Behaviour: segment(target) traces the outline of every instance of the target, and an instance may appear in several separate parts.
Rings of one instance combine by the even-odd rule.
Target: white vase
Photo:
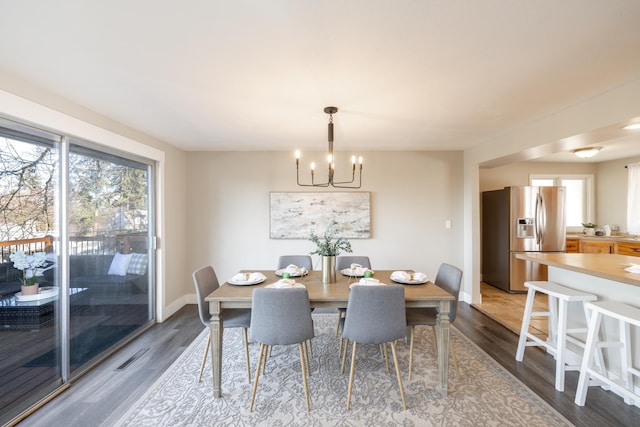
[[[322,256],[322,282],[326,284],[331,283],[336,283],[336,256]]]

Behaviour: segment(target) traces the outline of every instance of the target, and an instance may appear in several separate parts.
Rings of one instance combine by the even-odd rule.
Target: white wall
[[[188,267],[191,271],[205,264],[212,264],[216,270],[220,280],[225,280],[241,269],[274,269],[279,255],[288,254],[307,254],[315,248],[307,239],[285,240],[269,239],[269,191],[313,191],[296,185],[295,163],[291,152],[192,152],[187,154],[188,221]],[[363,188],[359,190],[371,192],[372,237],[368,239],[351,239],[354,255],[369,255],[373,269],[392,269],[409,268],[425,272],[433,279],[440,263],[448,262],[462,267],[462,181],[461,168],[462,156],[460,152],[364,152]],[[305,153],[305,158],[323,158],[322,153]],[[454,228],[445,230],[445,220],[451,220]]]

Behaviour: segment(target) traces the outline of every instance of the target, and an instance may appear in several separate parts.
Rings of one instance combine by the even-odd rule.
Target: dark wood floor
[[[195,305],[187,305],[166,322],[154,326],[89,373],[80,378],[72,387],[22,422],[21,426],[49,426],[53,425],[80,426],[112,425],[171,364],[204,327],[199,321]],[[514,358],[518,336],[467,304],[460,302],[455,326],[474,342],[574,424],[580,426],[625,426],[638,425],[640,409],[626,405],[620,397],[595,387],[589,389],[586,407],[578,407],[574,403],[578,372],[567,372],[566,391],[561,393],[554,390],[554,361],[551,356],[535,348],[528,348],[523,363],[517,363]],[[147,352],[122,372],[115,369],[138,351],[146,348]]]

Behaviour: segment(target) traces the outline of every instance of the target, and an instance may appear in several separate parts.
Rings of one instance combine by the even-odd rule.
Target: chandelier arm
[[[338,188],[361,188],[362,182],[362,171],[360,168],[359,179],[356,187],[354,184],[354,186],[342,185],[343,184],[349,184],[354,183],[355,179],[355,175],[353,178],[351,181],[338,182],[334,182],[333,181],[332,186]],[[354,173],[355,174],[355,170]]]
[[[298,186],[315,187],[327,187],[331,184],[329,182],[323,183],[314,183],[314,176],[312,173],[312,177],[311,179],[312,183],[310,184],[305,184],[300,182],[299,175],[299,168],[297,165],[296,170],[297,184]]]

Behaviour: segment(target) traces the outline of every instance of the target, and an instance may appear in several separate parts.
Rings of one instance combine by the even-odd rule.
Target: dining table
[[[222,394],[221,383],[222,373],[223,323],[221,316],[222,310],[238,308],[251,308],[253,289],[267,286],[281,279],[274,270],[241,270],[246,273],[261,273],[267,278],[260,283],[248,285],[235,285],[225,282],[204,299],[208,302],[211,316],[210,323],[211,354],[214,398],[219,398]],[[451,306],[457,298],[430,281],[423,283],[400,284],[405,287],[405,304],[407,308],[435,307],[438,311],[436,330],[437,344],[438,390],[445,398],[448,393],[448,372],[450,329],[449,313]],[[337,272],[335,283],[322,283],[322,271],[314,270],[300,277],[292,277],[296,282],[304,285],[308,292],[311,308],[346,308],[349,296],[350,285],[359,281],[359,277],[351,277]],[[393,270],[376,270],[374,277],[383,284],[399,284],[390,279]]]

